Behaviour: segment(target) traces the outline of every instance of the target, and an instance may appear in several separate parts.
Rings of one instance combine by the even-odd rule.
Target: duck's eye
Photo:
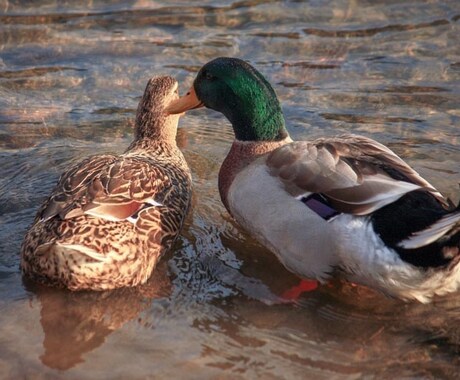
[[[215,78],[209,71],[205,71],[203,74],[203,77],[204,75],[205,79],[210,80],[216,79]]]

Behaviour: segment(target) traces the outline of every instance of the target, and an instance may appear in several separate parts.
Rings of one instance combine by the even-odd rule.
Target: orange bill
[[[166,107],[165,111],[169,114],[179,114],[187,111],[193,109],[203,107],[204,105],[198,98],[195,91],[193,85],[190,90],[187,93],[187,94],[172,102]]]

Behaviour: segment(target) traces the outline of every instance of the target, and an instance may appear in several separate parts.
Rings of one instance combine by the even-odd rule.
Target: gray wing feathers
[[[305,141],[294,142],[281,147],[270,154],[267,158],[266,163],[271,174],[280,178],[287,191],[292,195],[297,197],[306,193],[320,193],[326,196],[339,211],[359,215],[365,215],[395,201],[408,192],[420,189],[429,192],[439,200],[443,205],[447,206],[448,202],[436,189],[388,148],[366,137],[351,135],[347,135],[334,138],[324,138],[309,142]]]

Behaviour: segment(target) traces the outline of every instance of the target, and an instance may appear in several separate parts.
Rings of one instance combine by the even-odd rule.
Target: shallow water
[[[391,147],[445,194],[457,202],[460,177],[460,3],[456,1],[192,1],[80,1],[0,1],[0,378],[93,378],[266,378],[457,378],[460,374],[460,293],[441,298],[429,305],[399,302],[365,288],[334,282],[302,295],[297,305],[279,303],[279,296],[299,281],[233,221],[220,203],[215,177],[233,137],[227,121],[220,114],[202,110],[189,113],[181,122],[178,139],[193,172],[195,184],[193,206],[175,250],[164,258],[150,281],[140,288],[101,293],[74,293],[41,287],[22,281],[18,268],[20,242],[38,207],[64,169],[92,152],[122,151],[130,142],[135,109],[149,77],[162,73],[176,76],[185,92],[200,66],[216,56],[237,56],[251,62],[271,81],[281,97],[290,133],[296,140],[351,131],[370,136]]]

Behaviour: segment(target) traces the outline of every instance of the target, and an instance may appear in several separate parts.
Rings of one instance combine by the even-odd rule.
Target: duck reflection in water
[[[152,300],[167,297],[171,294],[171,284],[168,274],[167,262],[165,260],[160,263],[150,279],[143,285],[132,288],[124,288],[111,291],[99,292],[84,291],[80,292],[72,292],[40,285],[24,279],[24,286],[37,297],[41,306],[40,319],[44,334],[43,346],[44,351],[40,358],[43,364],[51,368],[62,370],[67,370],[85,361],[84,356],[102,345],[110,334],[120,328],[126,323],[137,318],[141,312],[146,310],[150,307]]]

